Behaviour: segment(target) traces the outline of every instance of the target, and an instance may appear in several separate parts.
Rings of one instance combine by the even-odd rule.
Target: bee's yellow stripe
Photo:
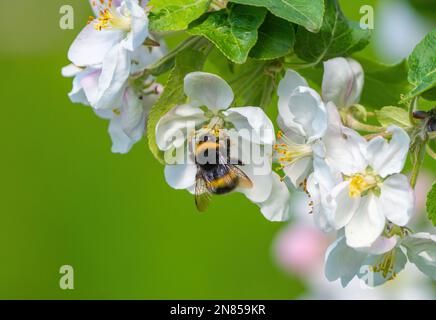
[[[226,187],[229,185],[229,182],[233,182],[235,175],[231,172],[230,172],[225,175],[224,176],[217,179],[209,182],[209,186],[215,189],[217,188]]]
[[[196,153],[197,155],[202,153],[206,150],[211,149],[215,149],[219,148],[219,144],[214,142],[212,142],[208,141],[210,142],[205,142],[198,145],[196,149]]]

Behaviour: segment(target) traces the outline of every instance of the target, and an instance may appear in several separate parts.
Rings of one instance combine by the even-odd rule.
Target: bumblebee
[[[239,187],[246,188],[253,188],[252,182],[249,178],[237,165],[243,165],[241,161],[236,161],[237,164],[233,165],[230,156],[230,140],[226,138],[223,144],[216,135],[204,135],[196,145],[195,152],[195,161],[197,169],[195,192],[195,201],[197,209],[202,213],[208,208],[212,195],[221,195],[230,193]],[[221,152],[223,148],[226,152]]]

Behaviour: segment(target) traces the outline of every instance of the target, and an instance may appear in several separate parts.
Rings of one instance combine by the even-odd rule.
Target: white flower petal
[[[307,81],[299,74],[293,70],[288,69],[286,73],[284,78],[280,81],[278,89],[279,105],[279,109],[283,109],[288,107],[289,98],[293,93],[296,88],[301,86],[305,87],[309,87]]]
[[[226,122],[232,123],[237,131],[246,130],[250,133],[251,137],[250,141],[260,144],[266,144],[273,145],[275,141],[275,136],[274,127],[271,121],[262,109],[258,107],[239,107],[237,108],[231,108],[227,110],[223,113],[225,117]]]
[[[216,112],[220,110],[227,109],[234,100],[234,95],[232,89],[223,79],[216,75],[202,72],[194,72],[186,75],[184,82],[185,94],[191,99],[191,104],[199,106],[205,106],[212,111]]]
[[[114,110],[105,109],[99,110],[93,109],[94,113],[99,117],[106,120],[111,120],[118,116],[115,114]]]
[[[165,166],[165,177],[167,182],[172,188],[180,190],[181,189],[186,189],[191,188],[195,185],[196,181],[197,167],[195,164],[189,163],[184,164],[179,164],[169,165]]]
[[[389,238],[382,236],[380,236],[372,245],[371,247],[364,248],[360,248],[357,250],[373,255],[380,255],[388,252],[395,248],[395,247],[399,242],[400,238],[398,236],[394,236]]]
[[[362,172],[367,168],[368,164],[365,155],[367,144],[366,140],[353,130],[342,126],[335,104],[329,103],[327,106],[329,117],[329,128],[322,139],[326,150],[326,158],[331,166],[337,170],[347,175],[352,175],[356,173]]]
[[[180,105],[171,110],[160,119],[156,127],[156,141],[160,150],[167,151],[175,147],[177,148],[184,143],[189,133],[188,131],[195,131],[196,127],[206,121],[206,118],[202,110],[196,107],[189,105]]]
[[[336,170],[325,161],[325,159],[315,156],[313,160],[314,172],[315,177],[319,184],[326,190],[330,191],[337,185],[343,181],[342,176],[340,172]]]
[[[267,200],[257,204],[261,209],[262,214],[270,221],[276,221],[276,222],[289,220],[291,216],[291,198],[290,193],[285,183],[281,181],[280,177],[276,173],[272,173],[272,189],[269,196]]]
[[[100,75],[100,70],[89,67],[85,69],[77,67],[73,65],[69,65],[62,69],[62,75],[66,77],[74,77],[73,82],[73,86],[72,90],[69,94],[70,100],[74,103],[80,103],[86,105],[90,105],[90,101],[93,96],[97,93],[98,89],[98,79]]]
[[[380,207],[380,211],[383,212],[386,218],[395,224],[401,226],[405,226],[410,220],[414,212],[414,204],[415,200],[414,193],[406,176],[402,174],[394,174],[386,179],[381,186],[381,194],[378,200],[378,203]]]
[[[410,139],[407,133],[403,129],[393,126],[387,129],[392,133],[392,138],[389,142],[381,137],[375,138],[368,143],[367,152],[367,159],[372,168],[383,178],[391,174],[400,173],[404,166],[409,149]]]
[[[84,72],[80,73],[73,81],[73,87],[78,86],[76,87],[80,87],[85,95],[86,102],[82,100],[82,103],[86,105],[90,105],[91,101],[95,100],[98,94],[98,87],[99,79],[101,75],[101,69],[87,68]],[[70,97],[73,101],[73,99],[70,92]]]
[[[133,75],[142,71],[157,61],[165,55],[164,50],[159,47],[155,47],[151,48],[146,46],[141,46],[132,53],[132,59],[131,74]]]
[[[309,192],[312,203],[314,221],[321,230],[328,233],[334,229],[330,222],[332,219],[334,210],[336,209],[336,205],[331,196],[331,192],[335,186],[342,182],[342,177],[340,173],[335,171],[322,159],[315,156],[313,160],[314,172],[309,177],[307,183],[307,191]]]
[[[301,183],[306,179],[311,172],[313,167],[312,164],[312,157],[306,157],[299,160],[294,163],[283,168],[283,170],[288,178],[290,179],[292,183],[296,188],[300,187]]]
[[[121,121],[121,117],[114,117],[110,122],[109,129],[109,133],[112,139],[112,152],[115,153],[125,154],[129,152],[133,146],[136,141],[127,135],[122,128]]]
[[[326,253],[325,270],[326,278],[330,281],[334,281],[341,278],[341,283],[343,287],[346,287],[359,271],[367,255],[366,254],[353,249],[347,246],[345,238],[343,236],[338,238],[335,242],[331,244]]]
[[[324,101],[334,103],[340,108],[348,107],[359,102],[364,83],[364,73],[360,64],[356,61],[352,59],[347,59],[340,57],[324,62],[324,75],[322,85],[322,93]]]
[[[262,174],[257,173],[258,168],[252,165],[244,165],[239,168],[249,177],[253,184],[253,188],[239,188],[238,190],[246,195],[248,199],[256,203],[261,203],[267,200],[271,193],[273,185],[273,177],[270,170],[269,172],[262,172]],[[264,171],[264,169],[260,169],[260,171]]]
[[[133,139],[137,140],[141,139],[145,131],[146,118],[147,114],[144,108],[143,103],[136,94],[133,89],[130,88],[126,90],[126,94],[124,98],[123,108],[121,110],[121,124],[124,131],[127,135]]]
[[[71,62],[77,66],[81,67],[97,65],[102,63],[107,53],[124,38],[124,32],[120,30],[105,30],[99,31],[94,28],[94,23],[90,23],[81,32],[74,41],[69,50],[68,57]]]
[[[427,233],[416,233],[418,234],[413,234],[405,238],[403,242],[403,246],[407,249],[407,254],[409,261],[415,264],[419,270],[425,274],[432,279],[436,281],[436,235],[432,235]]]
[[[333,231],[334,229],[329,222],[327,217],[331,215],[330,211],[329,213],[330,208],[323,205],[322,197],[325,197],[324,191],[320,185],[320,183],[316,181],[314,172],[308,177],[307,184],[307,191],[310,195],[309,199],[311,202],[308,206],[312,208],[312,213],[314,221],[317,227],[321,230],[326,233]]]
[[[297,87],[289,98],[288,103],[279,105],[279,117],[278,121],[284,131],[291,130],[298,133],[306,138],[307,142],[311,142],[322,137],[327,129],[327,113],[324,104],[317,92],[310,88],[306,87]]]
[[[68,78],[77,76],[77,75],[83,71],[84,71],[84,69],[76,66],[73,63],[62,68],[61,73],[63,77],[67,77]]]
[[[370,194],[361,198],[360,204],[349,223],[345,227],[345,233],[347,241],[347,245],[354,248],[363,248],[372,246],[373,244],[382,233],[385,225],[385,217],[377,205],[376,196]]]
[[[120,46],[114,46],[106,56],[102,68],[102,72],[99,79],[98,95],[94,101],[91,101],[91,105],[96,109],[113,109],[118,108],[121,106],[124,93],[130,73],[131,57],[131,53]]]
[[[73,87],[71,91],[68,95],[70,99],[73,103],[78,103],[86,105],[90,105],[90,103],[86,95],[83,87],[81,83],[81,80],[88,75],[92,71],[88,70],[84,70],[86,71],[82,71],[75,76],[73,80]]]
[[[329,130],[333,130],[338,132],[342,132],[342,128],[344,127],[342,121],[341,116],[336,105],[332,102],[327,102],[326,105],[326,109],[328,117],[328,124]]]
[[[349,181],[343,181],[331,190],[332,205],[331,203],[332,211],[332,215],[329,219],[331,225],[337,230],[341,229],[348,224],[356,213],[360,203],[360,197],[352,198],[349,195]]]
[[[148,17],[143,8],[139,5],[137,0],[126,0],[125,2],[126,6],[130,12],[131,24],[131,29],[127,37],[124,41],[123,46],[128,50],[133,51],[142,45],[146,39],[149,35],[148,26],[149,22]]]

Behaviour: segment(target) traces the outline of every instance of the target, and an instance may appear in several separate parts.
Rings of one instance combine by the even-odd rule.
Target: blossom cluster
[[[81,32],[72,44],[68,53],[68,57],[72,64],[62,69],[62,74],[67,77],[74,77],[72,90],[69,95],[72,102],[91,106],[94,112],[100,117],[110,121],[109,132],[113,142],[112,151],[116,153],[126,153],[143,137],[148,112],[159,96],[162,89],[155,79],[143,72],[147,66],[153,63],[164,55],[163,47],[154,47],[155,41],[148,29],[148,17],[143,5],[139,4],[137,0],[108,0],[104,1],[90,0],[96,18],[91,17],[89,23]]]
[[[287,69],[276,90],[278,98],[278,135],[273,123],[261,107],[253,106],[236,106],[235,96],[231,86],[218,75],[199,71],[189,73],[184,76],[183,89],[186,97],[185,102],[175,106],[161,117],[155,128],[156,145],[165,156],[166,163],[164,172],[167,183],[174,189],[185,189],[202,201],[210,196],[228,191],[240,192],[259,207],[263,215],[270,221],[287,221],[295,211],[292,200],[293,193],[300,192],[307,194],[306,215],[311,214],[316,225],[323,231],[336,233],[338,239],[327,249],[325,275],[331,281],[339,279],[345,287],[355,276],[365,280],[371,285],[379,285],[395,277],[409,261],[430,277],[436,280],[436,236],[424,233],[415,234],[407,227],[415,211],[415,194],[404,169],[411,142],[408,132],[397,126],[391,126],[382,134],[366,137],[347,125],[345,119],[359,102],[364,85],[364,70],[358,62],[350,58],[337,57],[324,62],[324,72],[321,94],[312,88],[303,76],[291,69]],[[149,30],[147,1],[129,0],[91,1],[95,16],[78,36],[70,48],[68,56],[71,64],[63,69],[63,76],[74,77],[70,100],[89,106],[100,117],[110,120],[109,132],[113,143],[112,152],[127,153],[145,134],[148,114],[164,89],[146,69],[166,55],[165,43]],[[222,147],[221,143],[213,143],[205,137],[229,142],[224,145],[234,151],[225,152],[225,157],[212,157],[218,163],[199,164],[197,149],[211,150],[210,145]],[[200,171],[208,166],[209,170],[203,177]],[[210,181],[204,181],[206,175],[211,174]]]

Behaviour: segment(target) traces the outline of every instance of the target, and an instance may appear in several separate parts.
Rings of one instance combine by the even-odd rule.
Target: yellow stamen
[[[120,15],[111,7],[113,7],[112,0],[101,0],[97,1],[93,1],[92,5],[99,11],[99,16],[95,19],[92,17],[90,17],[90,24],[91,20],[95,21],[94,28],[99,31],[106,29],[118,29],[128,31],[131,27],[131,19]]]
[[[312,156],[312,149],[310,145],[304,144],[300,144],[296,143],[287,137],[282,131],[278,131],[277,135],[278,139],[282,140],[282,143],[276,144],[272,147],[279,156],[278,160],[280,163],[280,167],[276,170],[281,170],[288,166],[289,166],[304,158]],[[286,178],[286,174],[282,179],[282,182]]]
[[[356,174],[350,178],[349,191],[349,197],[354,198],[359,196],[364,192],[376,186],[377,186],[377,182],[375,178],[371,175],[367,175],[365,176],[361,174]]]
[[[397,274],[395,271],[396,255],[396,251],[395,249],[390,251],[382,256],[381,257],[377,263],[377,264],[372,267],[372,271],[377,273],[381,273],[385,279],[389,276],[390,277],[386,280],[391,280],[395,278]]]

